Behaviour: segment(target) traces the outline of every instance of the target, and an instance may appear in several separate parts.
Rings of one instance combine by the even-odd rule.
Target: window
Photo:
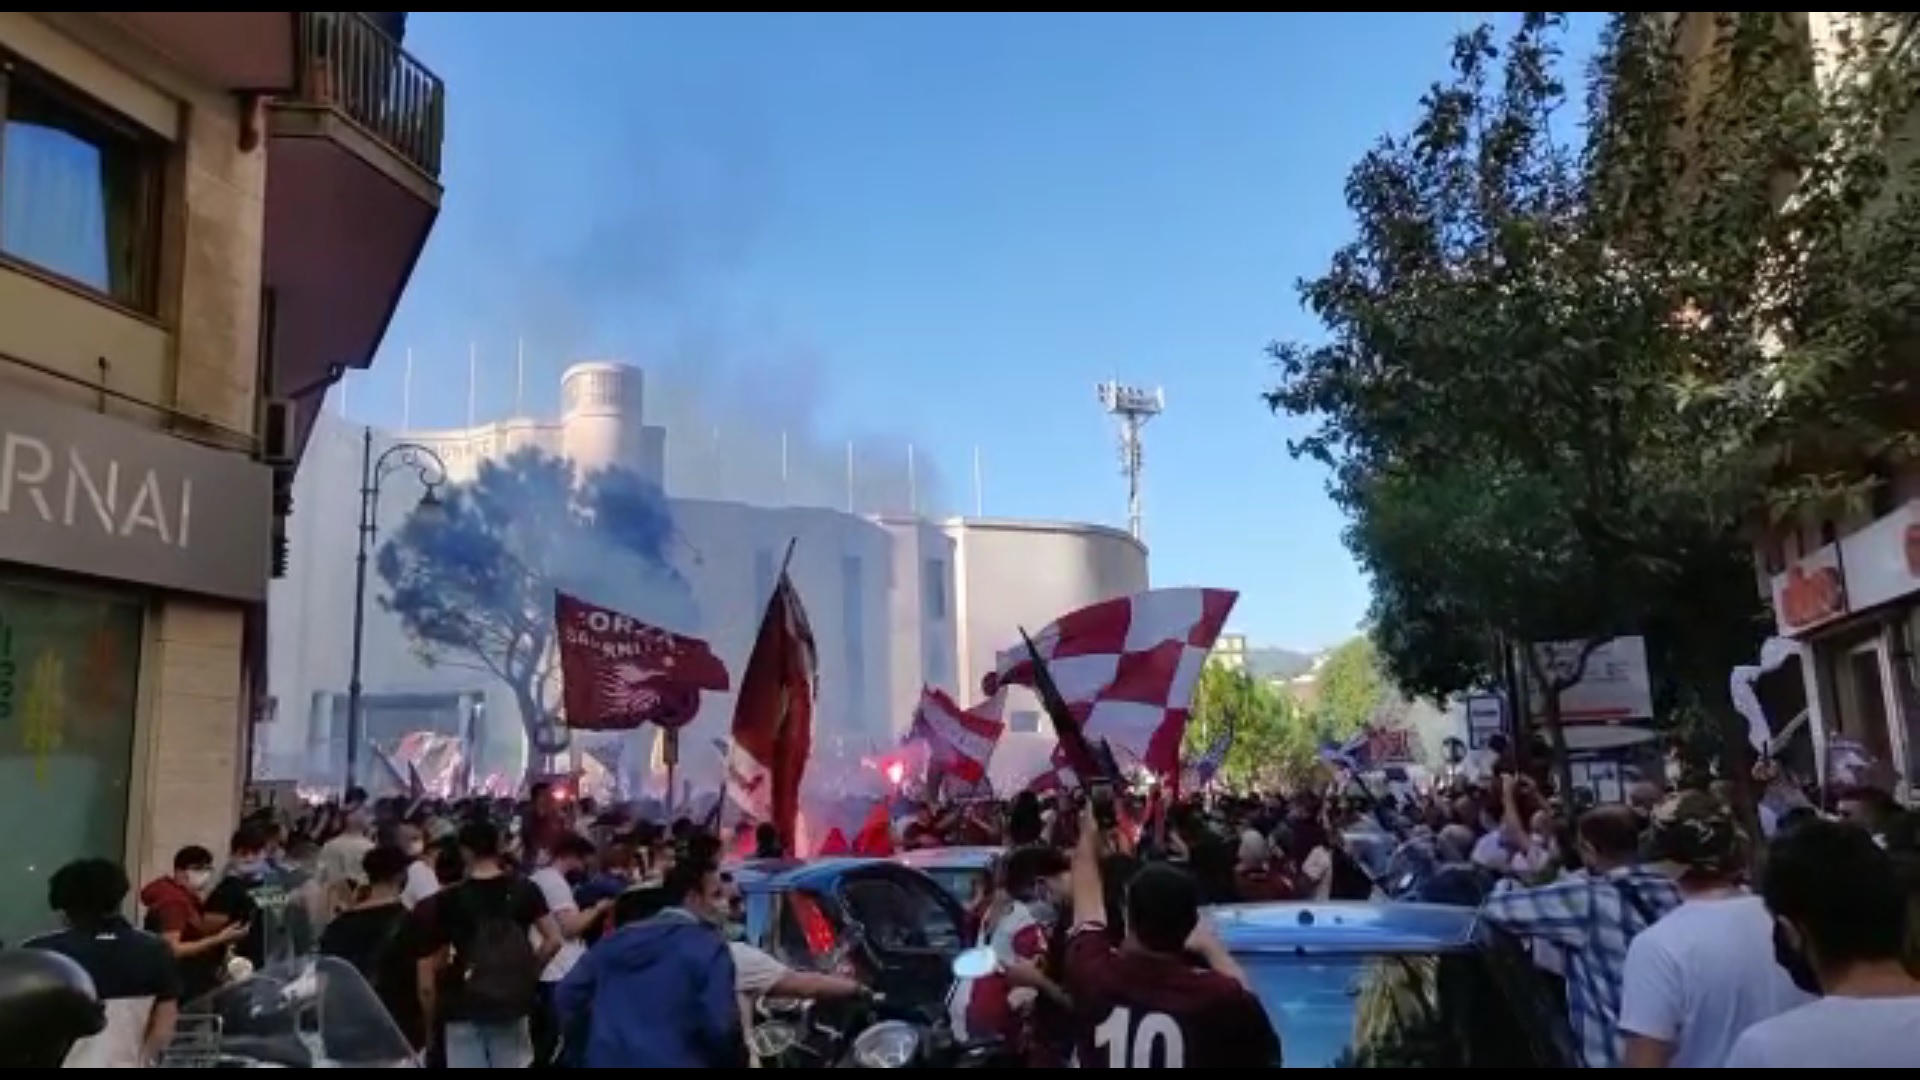
[[[852,879],[842,886],[841,898],[849,916],[864,928],[867,942],[878,951],[893,953],[932,951],[950,953],[961,948],[961,929],[943,901],[943,895],[926,886],[909,887],[906,883],[887,878]]]
[[[1499,948],[1441,954],[1393,954],[1242,958],[1242,965],[1280,1037],[1287,1068],[1498,1068],[1567,1067],[1565,1021],[1555,1019],[1545,985],[1521,951],[1504,941]]]
[[[1008,730],[1015,733],[1026,734],[1040,733],[1040,712],[1033,710],[1016,710],[1009,715]]]
[[[25,65],[14,61],[0,75],[0,101],[4,101],[5,125],[0,134],[0,252],[95,291],[130,309],[150,313],[156,311],[161,179],[167,148],[165,142],[117,119],[79,94],[35,73]]]
[[[854,730],[864,730],[866,718],[864,710],[866,685],[864,586],[862,560],[856,555],[846,555],[842,561],[842,613],[846,661],[845,676],[847,683],[847,714]]]
[[[51,915],[46,908],[46,878],[67,861],[84,856],[125,857],[142,617],[138,603],[75,591],[0,582],[0,818],[10,822],[34,822],[34,828],[0,830],[0,938],[12,943],[50,928]]]
[[[922,576],[924,618],[938,622],[948,619],[948,573],[946,559],[932,558],[923,561]]]
[[[926,642],[923,670],[924,680],[932,686],[947,687],[952,676],[945,643],[936,638]]]

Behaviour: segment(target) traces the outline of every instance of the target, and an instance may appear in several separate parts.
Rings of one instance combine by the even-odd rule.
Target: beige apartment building
[[[5,13],[0,19],[0,551],[0,939],[46,927],[45,875],[82,854],[122,858],[139,879],[159,872],[185,843],[221,849],[237,818],[252,725],[262,718],[266,585],[281,557],[292,471],[324,390],[347,369],[369,365],[438,212],[444,90],[396,41],[406,13],[286,12]]]
[[[1756,544],[1763,589],[1772,604],[1776,634],[1800,644],[1799,667],[1817,768],[1826,773],[1831,749],[1844,742],[1893,767],[1902,782],[1902,795],[1911,798],[1920,779],[1920,469],[1907,462],[1873,464],[1879,482],[1867,504],[1806,513],[1769,530]],[[1783,25],[1807,38],[1810,77],[1838,78],[1835,42],[1847,34],[1874,33],[1913,40],[1914,19],[1906,13],[1791,12]],[[1713,40],[1713,13],[1673,13],[1683,50],[1700,56]],[[1919,111],[1901,137],[1888,145],[1891,154],[1911,154]],[[1859,471],[1863,463],[1841,457],[1829,463],[1836,472]],[[1773,717],[1776,729],[1793,718]],[[1919,414],[1907,426],[1920,427]]]

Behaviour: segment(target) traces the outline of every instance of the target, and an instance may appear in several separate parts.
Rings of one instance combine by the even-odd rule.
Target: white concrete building
[[[816,507],[778,507],[683,497],[668,491],[676,539],[672,562],[684,585],[636,582],[634,573],[612,570],[590,599],[709,641],[739,679],[787,544],[794,542],[792,573],[806,603],[819,649],[821,680],[816,748],[857,753],[893,743],[905,728],[924,681],[972,699],[999,649],[1073,608],[1147,587],[1146,549],[1123,531],[1097,525],[869,516]],[[269,687],[276,705],[256,744],[257,775],[337,783],[344,767],[344,698],[349,679],[354,570],[363,431],[330,414],[314,434],[295,485],[291,569],[270,600]],[[530,447],[570,458],[582,472],[615,465],[657,482],[667,475],[668,431],[645,422],[644,374],[621,364],[577,364],[562,376],[563,416],[554,422],[517,418],[455,431],[374,434],[375,454],[400,440],[433,448],[457,484],[477,476],[480,463]],[[376,743],[403,729],[428,728],[473,736],[482,747],[482,771],[519,771],[526,751],[511,691],[495,677],[461,664],[424,664],[399,622],[376,603],[385,586],[371,573],[363,666],[369,735]],[[999,780],[1022,780],[1039,768],[1051,746],[1035,703],[1024,697],[1008,702],[1013,731],[995,771]],[[731,695],[710,695],[682,741],[683,775],[701,785],[718,775],[718,758],[707,749],[731,721]],[[378,534],[387,538],[421,498],[419,478],[403,467],[382,484]],[[621,751],[628,774],[644,771],[651,747],[640,743]]]

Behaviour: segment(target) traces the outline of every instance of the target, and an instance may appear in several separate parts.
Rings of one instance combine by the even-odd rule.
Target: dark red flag
[[[728,671],[703,640],[676,634],[561,592],[556,592],[555,615],[563,689],[564,723],[572,729],[598,731],[633,730],[649,722],[668,729],[682,727],[697,715],[703,691],[726,691],[730,684]]]
[[[736,697],[728,760],[729,793],[755,818],[772,823],[779,834],[784,853],[796,854],[800,788],[811,751],[814,701],[817,681],[817,654],[805,608],[784,566],[765,612]]]

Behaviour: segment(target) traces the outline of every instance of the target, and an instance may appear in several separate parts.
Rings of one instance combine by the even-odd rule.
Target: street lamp
[[[425,488],[417,508],[427,514],[437,514],[442,508],[439,490],[448,480],[446,464],[434,450],[421,444],[404,442],[393,445],[374,457],[372,428],[364,429],[351,648],[346,759],[346,788],[350,788],[357,783],[360,749],[364,739],[362,669],[365,627],[367,580],[370,549],[377,535],[379,499],[382,483],[393,473],[410,469]]]

